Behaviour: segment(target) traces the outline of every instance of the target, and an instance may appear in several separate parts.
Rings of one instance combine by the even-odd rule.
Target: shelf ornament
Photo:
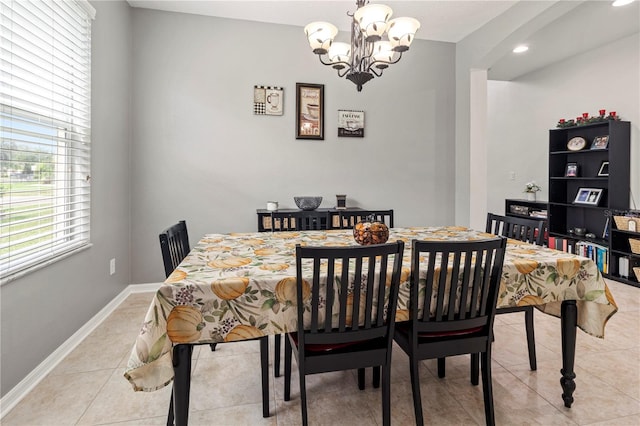
[[[596,123],[608,121],[619,121],[620,118],[615,111],[611,111],[607,116],[605,109],[599,109],[599,116],[589,116],[589,113],[585,112],[580,116],[575,119],[571,119],[567,120],[563,118],[559,120],[556,126],[558,128],[563,128],[574,127],[583,125]]]
[[[527,194],[527,199],[530,201],[535,201],[536,199],[536,193],[541,190],[541,188],[535,181],[531,181],[531,182],[526,183],[524,192]]]

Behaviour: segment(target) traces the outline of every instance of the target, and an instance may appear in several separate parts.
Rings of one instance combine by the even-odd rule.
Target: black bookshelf
[[[630,123],[626,121],[610,121],[559,129],[549,130],[549,187],[548,218],[549,236],[572,239],[576,241],[585,240],[610,248],[611,219],[608,213],[609,209],[629,209],[630,177]],[[576,199],[580,190],[584,193],[586,189],[602,190],[598,204],[593,205],[577,203]],[[585,146],[578,150],[570,150],[567,143],[575,137],[580,137],[586,140]],[[608,146],[604,149],[591,149],[594,139],[608,135]],[[593,234],[595,238],[579,237],[572,232],[576,228],[586,228],[586,234]],[[577,174],[573,176],[566,176],[568,163],[574,163],[577,167]],[[608,162],[607,175],[602,175],[604,162]],[[610,259],[609,264],[612,264],[614,259]]]

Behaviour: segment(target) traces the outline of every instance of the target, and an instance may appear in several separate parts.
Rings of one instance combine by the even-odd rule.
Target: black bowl
[[[322,201],[323,197],[319,196],[294,196],[295,203],[300,209],[305,210],[313,210],[317,209],[320,205]]]

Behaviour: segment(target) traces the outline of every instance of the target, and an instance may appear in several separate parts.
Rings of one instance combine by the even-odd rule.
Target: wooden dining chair
[[[159,234],[160,245],[166,277],[170,275],[184,258],[186,257],[190,250],[190,247],[186,221],[182,220],[163,231]]]
[[[394,213],[393,208],[389,210],[352,210],[354,211],[344,210],[340,211],[338,215],[338,225],[335,229],[352,229],[355,225],[357,223],[364,220],[372,220],[384,223],[390,228],[394,228]]]
[[[290,401],[290,391],[292,354],[296,358],[299,374],[301,408],[303,425],[308,425],[307,412],[306,375],[334,371],[358,369],[358,380],[360,388],[364,387],[364,368],[380,366],[382,370],[382,408],[384,425],[390,425],[390,387],[391,355],[404,243],[399,241],[394,243],[368,246],[334,247],[306,247],[296,246],[297,324],[298,332],[287,334],[285,340],[285,372],[284,401]]]
[[[545,225],[545,221],[497,215],[492,213],[487,213],[486,232],[525,242],[542,246],[544,241]],[[534,306],[515,306],[513,307],[497,308],[496,314],[502,314],[518,312],[525,312],[525,325],[527,340],[530,369],[533,371],[537,370],[537,362],[535,346],[534,317]],[[479,384],[479,357],[474,353],[471,357],[471,382],[475,385]],[[445,377],[445,362],[443,358],[438,361],[438,377]]]
[[[186,221],[182,220],[159,233],[160,244],[166,276],[168,278],[187,255],[190,251],[190,248]],[[268,389],[269,385],[268,372],[268,337],[265,336],[258,339],[260,342],[262,381],[263,417],[269,417],[269,393]],[[167,425],[174,425],[174,395],[172,390],[167,421]],[[212,351],[215,351],[217,344],[213,343],[209,345]],[[193,350],[191,347],[189,353]]]
[[[480,353],[486,424],[495,425],[492,389],[491,366],[491,351],[493,336],[493,326],[506,244],[506,238],[499,237],[489,240],[463,241],[412,241],[409,313],[410,321],[397,323],[394,339],[409,356],[410,370],[416,425],[424,425],[420,389],[419,360],[438,359],[455,355]]]
[[[305,211],[301,210],[290,212],[279,212],[275,211],[271,213],[271,225],[273,231],[297,231],[320,230],[325,230],[330,228],[330,214],[326,211]],[[274,337],[274,377],[280,377],[280,371],[281,335],[277,333]]]
[[[486,232],[495,234],[541,246],[543,246],[545,230],[545,221],[496,215],[489,212],[487,216]],[[537,370],[537,363],[535,345],[534,320],[534,306],[515,307],[497,308],[497,314],[501,314],[517,312],[525,312],[525,326],[527,338],[528,352],[530,368],[533,371]]]
[[[492,213],[487,213],[486,232],[537,245],[542,246],[544,241],[545,225],[545,220],[538,220],[497,215]]]

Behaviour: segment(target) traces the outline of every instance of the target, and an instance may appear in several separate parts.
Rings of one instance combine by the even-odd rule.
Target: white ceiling
[[[522,42],[528,44],[531,49],[526,54],[516,55],[506,50],[504,55],[486,64],[491,79],[510,80],[553,63],[612,42],[640,31],[640,1],[618,9],[611,7],[611,0],[588,1],[562,0],[566,7],[553,10],[565,10],[553,16],[549,23],[531,33],[524,30]],[[339,28],[338,40],[348,41],[350,19],[346,14],[356,9],[355,0],[349,1],[317,0],[279,0],[228,1],[210,0],[127,0],[134,7],[289,25],[303,27],[312,21],[329,21]],[[375,2],[387,4],[393,9],[395,17],[410,16],[419,20],[422,25],[415,38],[438,41],[457,43],[521,1],[485,0],[462,1],[454,0],[439,1],[431,0],[397,1],[393,0],[381,0]],[[504,35],[505,39],[516,41],[512,33]],[[552,3],[562,3],[549,0],[536,0]],[[536,17],[531,15],[532,22]]]
[[[231,1],[149,0],[128,0],[129,5],[136,7],[245,20],[291,25],[303,27],[312,21],[327,21],[349,34],[350,22],[347,12],[353,12],[356,8],[356,1],[307,0],[272,1],[268,0],[250,1],[241,0]],[[518,1],[487,1],[483,0],[467,1],[410,1],[382,0],[376,2],[386,4],[392,8],[394,13],[393,17],[410,16],[422,22],[416,38],[438,41],[457,42],[512,6]]]

